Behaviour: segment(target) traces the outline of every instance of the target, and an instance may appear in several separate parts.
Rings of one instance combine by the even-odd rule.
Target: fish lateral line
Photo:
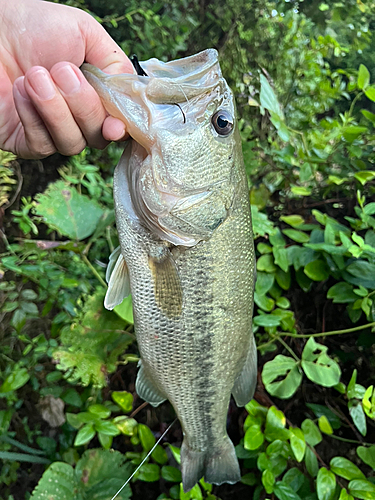
[[[127,480],[111,499],[111,500],[115,500],[124,488],[128,485],[131,480],[142,466],[147,460],[162,440],[172,427],[178,419],[176,417],[174,420],[163,433],[152,448],[151,449],[143,460]]]

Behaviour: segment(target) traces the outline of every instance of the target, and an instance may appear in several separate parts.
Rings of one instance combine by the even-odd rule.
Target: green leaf
[[[80,446],[85,444],[91,441],[91,439],[95,436],[96,432],[92,424],[86,424],[79,430],[77,434],[74,442],[74,446]]]
[[[268,312],[272,311],[275,305],[275,301],[267,296],[265,295],[259,295],[255,290],[254,296],[254,300],[255,304],[263,310],[267,312]]]
[[[322,436],[318,428],[315,423],[311,420],[309,419],[305,419],[302,423],[301,427],[306,441],[310,446],[314,446],[318,444],[322,441]]]
[[[361,403],[355,400],[350,400],[348,403],[349,412],[352,418],[355,425],[361,434],[364,436],[366,435],[367,431],[366,419]]]
[[[310,240],[310,236],[304,232],[294,229],[284,229],[282,232],[291,239],[299,243],[306,243]]]
[[[287,485],[289,486],[296,492],[300,489],[305,482],[305,477],[303,473],[298,469],[295,467],[293,467],[290,469],[284,474],[282,482]]]
[[[255,316],[253,320],[255,325],[266,327],[274,327],[280,325],[281,321],[281,318],[273,315],[268,314],[264,314],[264,315]]]
[[[266,363],[263,368],[262,375],[262,379],[266,389],[271,395],[284,399],[291,397],[297,390],[302,380],[302,375],[299,370],[297,362],[291,358],[281,355],[277,355],[273,360]],[[282,380],[279,379],[283,376]]]
[[[291,188],[291,192],[299,196],[308,196],[312,193],[311,189],[301,186],[292,186]]]
[[[294,454],[297,461],[297,462],[301,462],[303,459],[305,454],[306,448],[306,444],[304,435],[301,429],[297,428],[291,428],[289,429],[290,433],[290,440],[291,448]]]
[[[126,413],[130,413],[132,411],[133,405],[133,398],[132,394],[126,391],[115,391],[113,392],[112,393],[112,397],[113,401],[119,405],[122,410]]]
[[[175,467],[166,465],[162,467],[161,471],[161,475],[164,480],[171,482],[175,482],[180,483],[182,479],[180,470]]]
[[[160,469],[159,465],[146,463],[141,468],[137,476],[137,479],[147,482],[154,482],[159,480],[160,476]]]
[[[274,282],[274,276],[275,275],[264,272],[258,272],[257,275],[256,283],[255,287],[256,291],[259,295],[265,295],[271,288]]]
[[[267,273],[273,273],[276,271],[276,267],[274,264],[274,260],[271,254],[265,254],[260,257],[257,261],[257,270],[260,271],[264,271]]]
[[[359,89],[363,90],[367,88],[370,81],[370,74],[367,68],[362,64],[360,64],[357,83]]]
[[[365,94],[371,101],[375,102],[375,86],[370,86],[365,89]]]
[[[111,448],[113,440],[113,435],[103,434],[105,433],[98,432],[98,438],[101,445],[104,449],[108,450]]]
[[[334,285],[328,290],[327,294],[327,298],[333,299],[333,303],[350,303],[355,301],[358,297],[353,291],[354,286],[346,282],[339,282]]]
[[[368,131],[367,127],[352,125],[350,125],[343,128],[343,136],[346,141],[350,143],[351,143],[356,139],[362,134]]]
[[[289,437],[289,431],[285,427],[286,420],[284,414],[280,411],[273,405],[268,411],[266,421],[265,432],[265,436],[268,441],[273,441],[277,439],[283,440],[287,440]]]
[[[155,444],[156,441],[154,436],[151,430],[147,426],[143,424],[139,424],[138,427],[138,434],[143,448],[146,452],[150,451]]]
[[[330,462],[330,468],[335,474],[348,480],[359,479],[365,479],[365,477],[358,467],[349,460],[345,458],[340,456],[335,456]]]
[[[152,453],[151,455],[154,460],[159,464],[163,465],[167,463],[168,461],[168,456],[165,449],[160,445],[157,445],[155,449]]]
[[[318,473],[319,468],[317,458],[315,454],[310,447],[306,447],[305,458],[305,462],[306,468],[309,473],[312,477],[316,477]]]
[[[181,482],[180,485],[180,494],[179,499],[182,500],[203,500],[203,496],[202,491],[199,485],[200,484],[196,484],[190,491],[186,493],[183,490],[183,486]]]
[[[375,124],[375,114],[367,110],[363,109],[362,108],[361,112],[364,116],[374,124]]]
[[[251,425],[247,430],[244,437],[244,448],[248,450],[254,450],[258,448],[263,444],[264,440],[264,435],[261,429],[261,425]]]
[[[127,322],[127,323],[132,324],[134,323],[133,313],[133,309],[132,298],[130,294],[129,296],[125,297],[122,302],[113,309],[116,314],[121,318]]]
[[[325,415],[319,416],[318,423],[320,431],[328,435],[331,435],[333,432],[333,430],[330,424],[330,423]]]
[[[317,482],[317,494],[319,500],[332,500],[335,492],[336,484],[336,479],[334,474],[330,471],[323,467],[318,471]]]
[[[339,365],[327,355],[328,348],[320,344],[316,343],[312,336],[310,337],[303,351],[301,365],[307,377],[314,382],[325,387],[331,387],[339,383],[341,374],[341,371]]]
[[[78,193],[75,187],[67,185],[64,181],[60,180],[50,185],[44,193],[36,196],[37,205],[34,211],[39,215],[43,216],[46,224],[53,228],[58,230],[61,234],[75,240],[81,240],[86,238],[94,232],[99,221],[103,214],[103,211],[97,203],[97,202],[84,195]]]
[[[283,481],[275,484],[273,490],[274,493],[279,500],[301,500],[301,498],[287,483],[286,485]]]
[[[99,421],[94,424],[94,427],[97,431],[110,436],[115,436],[120,434],[120,431],[116,425],[109,421]]]
[[[99,418],[104,419],[110,416],[111,412],[108,408],[103,405],[99,404],[95,404],[88,407],[88,412],[91,413]]]
[[[304,272],[308,277],[314,281],[322,281],[327,280],[330,274],[328,267],[325,261],[319,259],[311,262],[307,264],[304,268]]]
[[[374,470],[375,470],[375,445],[371,445],[373,446],[367,447],[369,448],[362,446],[357,447],[357,453],[360,458],[363,462],[369,466]]]
[[[354,177],[363,185],[364,185],[368,182],[373,180],[375,177],[375,172],[362,170],[364,171],[355,172]]]
[[[337,500],[354,500],[353,496],[348,493],[345,488],[342,488],[340,494],[339,499]]]
[[[277,98],[273,90],[265,76],[261,74],[260,79],[261,86],[260,97],[261,106],[269,111],[273,113],[277,116],[282,120],[284,119],[284,116]]]
[[[0,393],[7,393],[18,389],[22,387],[27,383],[30,378],[26,368],[17,368],[15,371],[8,375],[3,383],[0,388]]]
[[[280,219],[281,220],[294,228],[295,227],[301,226],[305,222],[303,218],[299,215],[290,215],[286,216],[281,216]]]
[[[262,476],[262,483],[267,493],[270,494],[273,492],[273,488],[275,481],[275,477],[271,470],[267,469],[263,471]]]
[[[375,497],[375,485],[367,480],[354,480],[349,483],[349,491],[351,495],[362,500],[373,500]]]
[[[49,464],[50,462],[51,461],[46,458],[42,457],[23,453],[12,452],[4,451],[0,451],[0,459],[3,460],[7,460],[15,462],[15,461],[22,462],[34,463],[45,464]]]
[[[33,493],[31,497],[32,500],[43,500],[48,497],[51,500],[84,500],[77,488],[77,482],[73,467],[68,464],[61,462],[54,462],[43,475]]]
[[[113,423],[115,424],[122,434],[130,436],[133,436],[136,428],[138,424],[136,420],[132,418],[124,416],[119,416],[113,419]]]

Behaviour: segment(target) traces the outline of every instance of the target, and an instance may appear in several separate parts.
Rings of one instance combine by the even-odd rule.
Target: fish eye
[[[229,112],[225,110],[219,110],[213,115],[212,119],[212,123],[217,133],[222,136],[226,136],[232,131],[234,124],[233,118]]]

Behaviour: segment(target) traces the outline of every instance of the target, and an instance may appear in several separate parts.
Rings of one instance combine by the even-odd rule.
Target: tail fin
[[[184,441],[181,448],[182,479],[184,492],[189,491],[203,476],[206,482],[219,485],[226,482],[232,484],[238,482],[241,477],[240,470],[233,443],[227,436],[220,445],[207,451],[202,452],[191,450]]]

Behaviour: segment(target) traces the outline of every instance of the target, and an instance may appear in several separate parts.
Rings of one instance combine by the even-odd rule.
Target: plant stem
[[[276,338],[292,356],[298,362],[300,362],[300,359],[298,357],[290,347],[284,341],[281,337]]]
[[[375,327],[375,322],[371,322],[373,323],[367,323],[367,324],[355,327],[349,329],[332,331],[309,334],[300,334],[284,333],[283,331],[282,335],[283,335],[296,338],[298,338],[321,337],[333,335],[345,334],[361,330],[372,327]]]
[[[327,434],[326,436],[327,436],[340,441],[362,445],[372,446],[372,444],[370,443],[363,442],[346,438],[345,438],[331,434]]]
[[[95,276],[104,287],[107,288],[107,285],[103,279],[97,271],[93,266],[87,257],[87,256],[82,253],[81,255],[83,260],[90,269]]]

